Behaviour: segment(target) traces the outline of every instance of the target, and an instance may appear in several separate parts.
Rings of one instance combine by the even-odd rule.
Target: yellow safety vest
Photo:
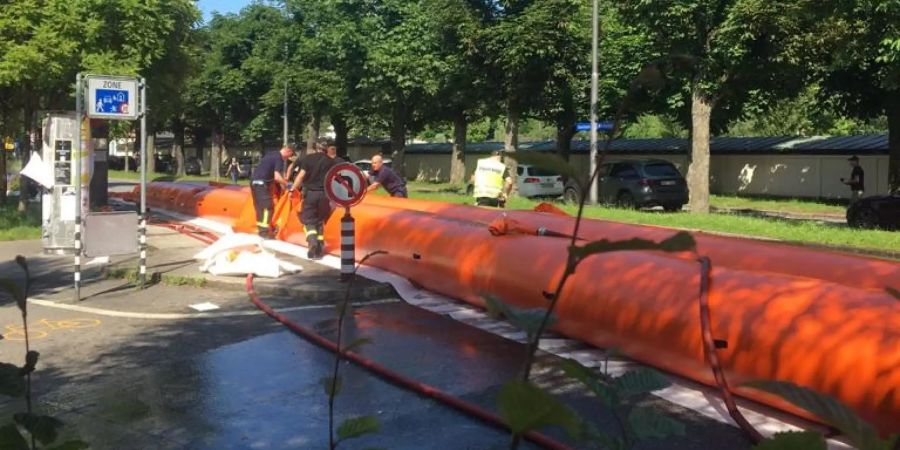
[[[499,198],[504,186],[504,173],[507,167],[501,162],[491,158],[487,158],[478,160],[475,172],[474,189],[474,198]]]

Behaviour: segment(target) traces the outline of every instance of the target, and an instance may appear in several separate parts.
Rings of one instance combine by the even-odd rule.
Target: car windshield
[[[656,163],[654,164],[649,164],[645,165],[644,169],[645,173],[649,176],[660,177],[676,177],[680,176],[680,174],[675,167],[670,164],[662,163]]]

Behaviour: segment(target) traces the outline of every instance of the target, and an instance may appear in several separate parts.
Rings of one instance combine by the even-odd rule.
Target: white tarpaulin
[[[36,152],[32,152],[29,162],[26,165],[20,172],[20,174],[33,180],[47,189],[54,187],[54,180],[52,174],[52,168],[45,164],[40,156],[40,154]]]
[[[263,277],[276,278],[286,274],[296,273],[302,270],[301,266],[280,260],[272,250],[265,240],[258,236],[249,234],[238,233],[222,236],[219,240],[195,255],[194,259],[203,261],[200,267],[200,272],[207,272],[213,275],[246,275],[251,273],[257,276]]]

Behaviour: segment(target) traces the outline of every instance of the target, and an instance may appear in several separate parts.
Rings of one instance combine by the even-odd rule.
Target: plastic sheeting
[[[194,255],[194,259],[201,261],[200,271],[205,272],[218,276],[225,276],[234,275],[243,276],[251,273],[258,277],[276,278],[289,274],[300,272],[303,267],[279,259],[276,254],[280,250],[279,246],[256,235],[237,233],[223,236],[213,244]]]

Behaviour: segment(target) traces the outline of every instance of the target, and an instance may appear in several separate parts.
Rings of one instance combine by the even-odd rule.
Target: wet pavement
[[[121,280],[96,280],[85,286],[85,301],[72,304],[69,291],[56,289],[68,285],[69,258],[34,258],[34,268],[40,275],[37,298],[56,302],[30,304],[32,347],[42,353],[34,383],[38,408],[62,419],[95,449],[327,449],[327,399],[319,380],[329,374],[334,356],[294,335],[250,305],[240,277],[202,287],[158,284],[140,291]],[[370,290],[355,290],[350,300],[359,305],[346,325],[347,340],[366,336],[373,340],[359,352],[395,371],[495,411],[495,397],[501,385],[520,370],[523,345],[386,296],[373,281]],[[372,414],[380,420],[381,432],[341,444],[340,448],[441,449],[507,449],[508,435],[444,406],[388,383],[350,363],[342,363],[343,388],[335,403],[337,419]],[[331,338],[335,332],[334,296],[313,295],[311,291],[338,292],[337,271],[305,263],[303,272],[292,282],[310,288],[293,292],[275,289],[263,298],[292,320]],[[637,447],[644,449],[741,449],[749,447],[736,429],[648,395],[637,401],[681,420],[687,427],[687,435]],[[538,359],[537,380],[604,430],[614,430],[615,419],[592,398],[555,368],[559,358],[545,353]],[[16,328],[21,320],[14,304],[0,304],[0,331],[8,337],[0,342],[0,361],[21,361],[25,353]],[[0,243],[0,267],[5,275],[12,270],[6,255],[39,251],[40,243]],[[186,245],[185,249],[160,249],[176,260],[198,244],[178,241],[175,236],[165,239],[170,246]],[[22,402],[0,399],[0,418],[23,408]],[[205,301],[220,307],[204,316],[187,306]],[[569,440],[561,429],[547,428],[545,432],[578,448],[591,448]]]

